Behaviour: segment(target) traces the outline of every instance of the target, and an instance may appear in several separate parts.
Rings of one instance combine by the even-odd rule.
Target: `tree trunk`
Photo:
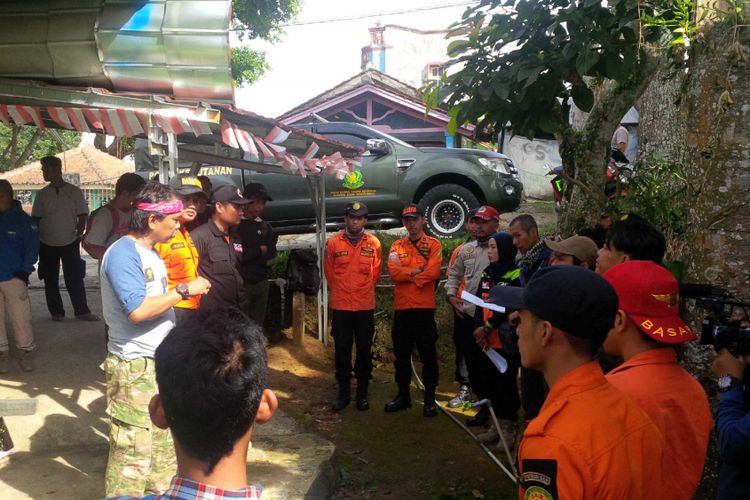
[[[683,259],[686,265],[686,282],[707,283],[726,288],[742,300],[750,300],[747,287],[750,276],[750,191],[750,87],[748,60],[750,37],[747,30],[735,31],[734,26],[723,22],[706,28],[699,38],[690,57],[687,75],[682,69],[661,72],[644,96],[640,106],[641,118],[639,129],[639,158],[662,158],[682,166],[690,185],[688,196],[687,232],[683,237]],[[683,363],[704,385],[711,396],[715,396],[715,381],[708,369],[714,349],[691,342],[685,349]],[[703,481],[696,498],[713,498],[715,494],[718,461],[713,443],[710,448]],[[699,309],[688,312],[691,325],[698,331],[705,311]]]
[[[638,72],[628,84],[606,84],[598,90],[595,104],[590,113],[582,130],[578,132],[570,129],[562,135],[560,150],[563,163],[569,176],[573,164],[575,184],[570,195],[569,202],[558,220],[558,231],[564,238],[581,229],[594,226],[602,214],[611,210],[604,196],[605,172],[609,159],[611,138],[620,120],[646,89],[654,76],[662,59],[644,53]]]

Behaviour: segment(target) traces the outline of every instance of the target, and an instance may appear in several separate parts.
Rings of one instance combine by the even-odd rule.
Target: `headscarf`
[[[509,271],[516,268],[515,258],[517,253],[517,249],[513,243],[511,235],[505,232],[499,232],[492,235],[491,238],[494,239],[498,249],[499,257],[499,261],[489,264],[485,271],[493,280],[497,281]]]

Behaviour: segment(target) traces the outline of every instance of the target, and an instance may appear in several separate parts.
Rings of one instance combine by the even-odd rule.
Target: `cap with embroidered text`
[[[672,274],[666,269],[650,261],[629,261],[613,266],[602,275],[614,288],[619,298],[619,306],[643,333],[659,343],[674,344],[695,340],[697,337],[679,316],[679,284]]]
[[[415,217],[424,217],[424,212],[417,204],[413,204],[413,203],[408,205],[403,209],[401,214],[402,218]]]
[[[481,219],[485,221],[494,220],[499,220],[499,212],[493,207],[487,205],[483,205],[477,209],[475,213],[470,216],[473,218],[477,218]]]
[[[212,202],[224,203],[243,204],[250,203],[251,200],[244,198],[238,188],[232,185],[223,185],[214,189],[212,196]]]
[[[345,216],[360,217],[368,217],[368,210],[365,204],[360,202],[348,203],[344,211]]]
[[[172,190],[180,195],[185,196],[196,194],[206,194],[203,190],[202,184],[199,179],[195,176],[187,174],[180,174],[172,177],[169,181],[168,185]]]

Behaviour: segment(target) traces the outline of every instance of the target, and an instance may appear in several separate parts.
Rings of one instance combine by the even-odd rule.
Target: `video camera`
[[[707,311],[706,317],[703,319],[700,337],[700,343],[704,345],[713,345],[717,352],[724,347],[734,355],[745,354],[750,354],[750,329],[741,328],[741,321],[749,319],[746,310],[750,305],[738,300],[725,289],[705,284],[680,284],[680,297],[696,300],[696,306]],[[742,308],[743,317],[738,318],[733,315],[735,308]]]

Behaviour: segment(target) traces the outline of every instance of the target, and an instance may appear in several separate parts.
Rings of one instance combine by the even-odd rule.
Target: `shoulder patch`
[[[549,500],[558,499],[557,483],[557,461],[550,459],[522,459],[522,471],[520,482],[525,491],[525,500]]]

